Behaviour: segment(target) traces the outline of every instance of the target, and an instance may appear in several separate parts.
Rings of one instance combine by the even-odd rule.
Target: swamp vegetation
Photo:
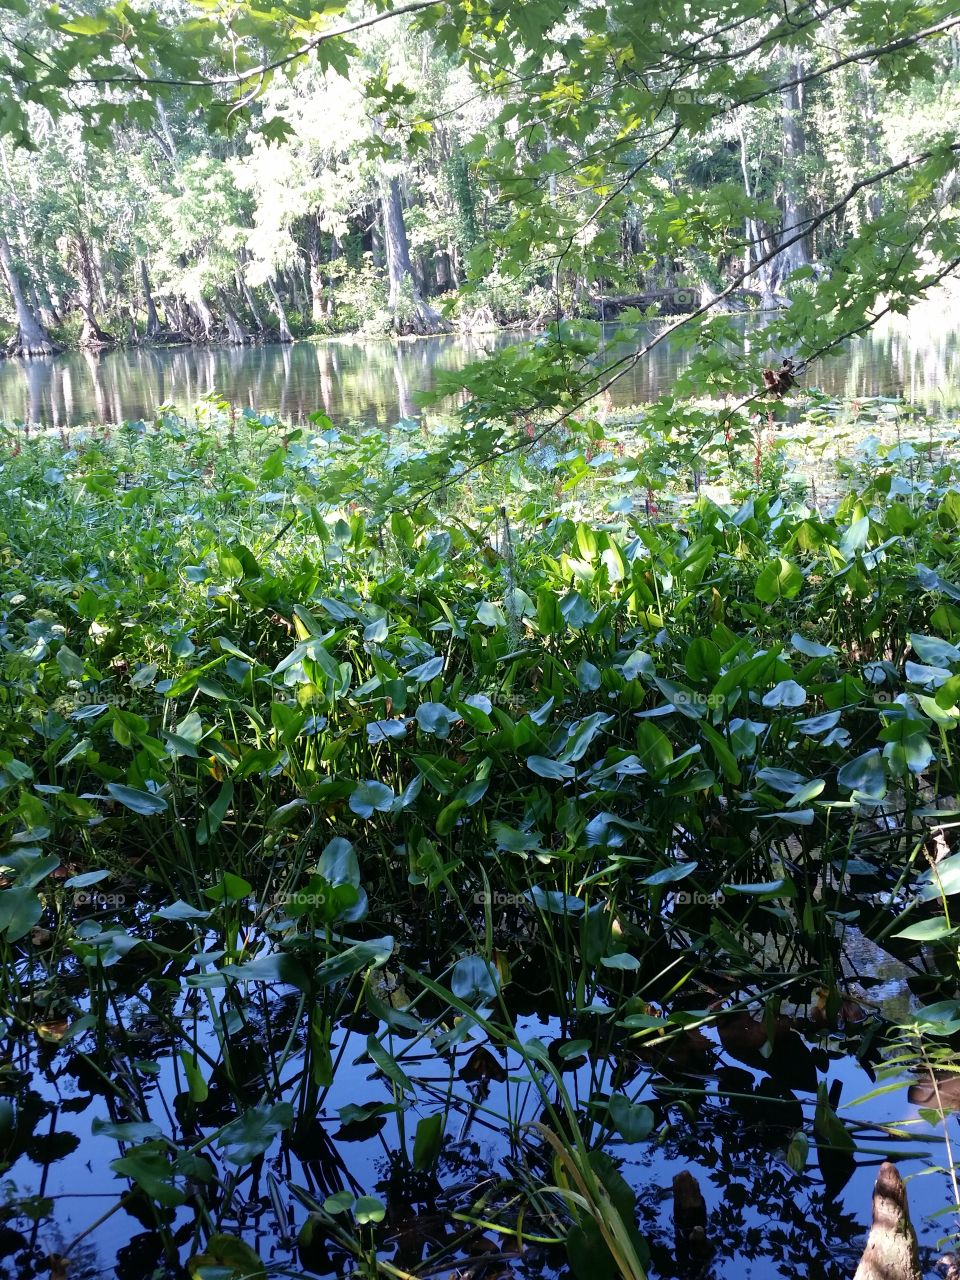
[[[869,1185],[845,1218],[839,1207],[850,1176],[887,1156],[942,1171],[921,1206],[947,1208],[957,979],[953,912],[960,670],[960,478],[953,460],[957,429],[885,400],[846,407],[814,399],[793,429],[699,454],[701,496],[685,491],[696,457],[635,421],[565,430],[408,513],[383,513],[382,496],[417,484],[426,442],[417,424],[338,431],[320,416],[299,430],[207,403],[192,415],[36,438],[9,432],[3,458],[2,775],[5,844],[0,924],[9,1057],[2,1069],[6,1204],[2,1244],[16,1274],[96,1275],[114,1252],[118,1275],[438,1275],[455,1271],[596,1276],[787,1274],[820,1241],[811,1275],[850,1276],[862,1243]],[[717,1180],[705,1231],[674,1235],[659,1187],[664,1172]],[[810,499],[831,473],[845,495],[826,512]],[[926,1260],[952,1220],[918,1222]],[[89,1154],[97,1170],[86,1201],[76,1171]],[[672,482],[649,488],[668,455],[678,462]]]
[[[911,1280],[960,1271],[955,1113],[960,1109],[960,775],[960,472],[955,375],[960,4],[916,0],[724,1],[409,0],[399,5],[301,0],[80,0],[51,8],[0,0],[0,260],[10,337],[0,449],[0,1275],[57,1280],[263,1280],[274,1277],[644,1280],[649,1278]],[[400,343],[355,351],[364,404],[337,384],[340,344],[293,343],[306,333],[479,331],[509,321],[535,332],[456,348]],[[228,371],[246,359],[257,369],[225,396]]]

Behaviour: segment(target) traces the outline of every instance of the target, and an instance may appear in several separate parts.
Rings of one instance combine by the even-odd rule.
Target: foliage
[[[376,1110],[340,1106],[344,1126],[390,1115],[411,1177],[437,1168],[452,1112],[473,1105],[453,1077],[460,1051],[509,1057],[540,1100],[537,1126],[513,1131],[542,1175],[461,1210],[497,1231],[520,1231],[516,1196],[543,1240],[566,1241],[575,1270],[585,1249],[616,1260],[612,1274],[643,1275],[648,1255],[609,1136],[642,1145],[667,1119],[649,1110],[650,1083],[673,1079],[667,1056],[695,1024],[730,1038],[730,1019],[746,1018],[764,1043],[779,1009],[792,1008],[801,1028],[850,1001],[843,954],[849,931],[860,928],[900,954],[953,935],[938,914],[954,889],[949,860],[932,873],[926,856],[955,793],[960,657],[960,476],[925,423],[912,430],[882,403],[859,406],[880,431],[831,514],[751,482],[732,502],[690,497],[666,520],[649,510],[649,474],[622,472],[621,448],[660,468],[657,413],[598,435],[557,434],[532,457],[516,456],[434,504],[397,505],[393,478],[421,452],[419,429],[336,431],[323,419],[298,432],[207,402],[193,416],[77,433],[70,442],[10,434],[3,464],[3,871],[0,918],[6,1011],[12,1027],[42,1035],[64,1057],[92,1063],[113,1043],[133,1072],[95,1132],[124,1144],[112,1168],[161,1212],[197,1196],[216,1225],[231,1167],[248,1168],[281,1143],[296,1153],[338,1079],[356,1008],[366,1008],[365,1057],[387,1089]],[[302,1246],[319,1241],[389,1275],[376,1196],[314,1196],[295,1180],[276,1194],[299,1207]],[[144,1107],[136,1026],[158,1019],[179,1093],[172,1113]],[[250,1274],[249,1244],[215,1227],[192,1237],[193,1268],[215,1259]],[[571,1040],[559,1057],[519,1026],[532,984]],[[804,1127],[825,1161],[848,1129],[824,1101]],[[816,439],[836,439],[838,407],[823,405],[796,434],[814,459]],[[594,1084],[574,1102],[555,1064],[586,1054]],[[416,1066],[420,1050],[454,1082],[440,1099]],[[616,1086],[604,1072],[633,1042],[644,1051]],[[406,1146],[404,1112],[413,1103],[422,1117]],[[896,905],[909,882],[920,890],[908,913]],[[727,999],[707,1011],[720,973]],[[120,1004],[114,994],[131,981],[140,994]]]

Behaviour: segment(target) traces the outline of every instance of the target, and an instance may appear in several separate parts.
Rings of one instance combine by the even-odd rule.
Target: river
[[[350,339],[238,348],[117,349],[100,356],[75,351],[49,359],[0,361],[0,420],[60,427],[91,421],[115,423],[151,418],[161,403],[186,408],[213,391],[235,404],[295,422],[321,410],[337,422],[352,420],[387,423],[418,414],[417,393],[432,389],[438,372],[455,370],[499,346],[528,339],[529,335],[501,332],[470,337],[454,336],[402,341]],[[848,345],[840,356],[821,361],[808,372],[805,382],[836,396],[902,395],[932,408],[955,408],[960,402],[960,322],[944,320],[943,309],[889,318],[875,332]],[[663,343],[615,384],[612,394],[617,407],[649,401],[668,389],[687,356]]]

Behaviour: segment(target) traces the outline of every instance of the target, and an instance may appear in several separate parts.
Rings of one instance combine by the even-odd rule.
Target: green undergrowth
[[[759,1056],[773,1052],[782,1013],[859,1051],[860,1036],[842,953],[851,929],[873,938],[917,972],[921,1030],[944,1044],[958,1030],[951,894],[960,890],[960,856],[949,853],[960,783],[960,473],[927,429],[874,440],[841,461],[836,503],[816,505],[775,440],[767,455],[667,461],[666,443],[648,432],[644,468],[623,471],[624,436],[552,437],[422,501],[396,481],[400,468],[429,445],[416,427],[338,433],[323,419],[300,431],[208,407],[198,416],[39,438],[9,432],[0,461],[0,716],[2,1003],[10,1038],[101,1072],[107,1109],[94,1132],[118,1140],[116,1212],[137,1211],[162,1243],[162,1274],[256,1276],[265,1266],[226,1210],[237,1181],[279,1147],[300,1154],[348,1064],[344,1027],[385,1093],[375,1107],[339,1108],[341,1125],[393,1117],[407,1177],[437,1177],[459,1105],[453,1068],[466,1046],[508,1063],[539,1099],[536,1118],[496,1115],[526,1155],[509,1178],[465,1195],[442,1257],[471,1257],[479,1234],[512,1239],[583,1276],[644,1276],[650,1257],[616,1153],[665,1138],[675,1123],[651,1106],[651,1087],[697,1088],[677,1073],[674,1050],[736,1015],[756,1029]],[[383,1221],[390,1205],[349,1179],[327,1196],[271,1171],[271,1197],[292,1197],[299,1215],[291,1265],[406,1276]],[[849,1156],[855,1140],[823,1092],[785,1135],[788,1162],[802,1172],[809,1144],[826,1160]],[[149,1016],[177,1087],[174,1107],[157,1107],[136,1027]],[[0,1134],[11,1165],[29,1119],[15,1070],[0,1078]],[[517,1030],[532,1000],[564,1030],[561,1048]],[[590,1096],[573,1098],[562,1073],[582,1058],[593,1072]],[[451,1073],[449,1086],[421,1082],[418,1053]],[[704,479],[725,485],[729,502],[696,493]],[[182,1205],[195,1210],[192,1230],[176,1233]],[[13,1194],[8,1223],[30,1210]]]

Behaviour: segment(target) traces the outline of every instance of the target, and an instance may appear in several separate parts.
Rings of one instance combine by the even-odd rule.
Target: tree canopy
[[[182,2],[34,8],[23,0],[7,0],[2,59],[6,266],[23,350],[41,349],[71,313],[88,345],[148,328],[205,342],[369,327],[417,332],[527,320],[548,334],[538,344],[463,374],[471,399],[462,450],[517,448],[516,421],[565,419],[649,350],[650,343],[610,360],[589,322],[680,312],[650,342],[682,342],[697,350],[676,391],[725,397],[724,431],[739,428],[737,403],[756,394],[769,353],[788,354],[798,370],[891,310],[901,311],[960,262],[956,204],[959,5],[863,0],[829,4],[608,3],[506,2],[373,4]],[[757,306],[777,307],[748,349],[727,313]]]

